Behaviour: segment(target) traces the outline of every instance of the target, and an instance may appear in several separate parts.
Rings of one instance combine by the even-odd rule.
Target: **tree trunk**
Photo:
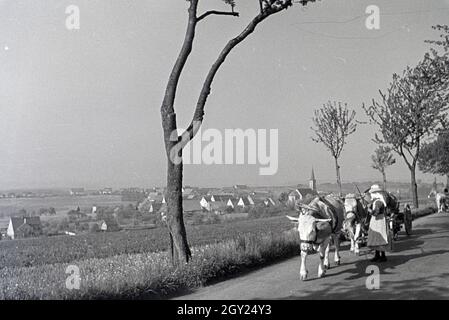
[[[181,266],[189,261],[191,254],[188,244],[183,218],[182,195],[183,166],[182,161],[177,162],[173,161],[172,150],[179,150],[174,154],[182,157],[182,151],[177,148],[179,141],[177,138],[177,129],[176,114],[174,108],[174,104],[178,85],[181,74],[187,60],[193,48],[193,43],[197,21],[196,17],[198,1],[190,1],[190,5],[188,10],[189,16],[185,38],[180,52],[173,68],[170,74],[161,108],[162,125],[164,134],[164,141],[168,163],[167,170],[167,187],[165,196],[167,205],[166,220],[170,238],[170,242],[169,251],[174,265]]]
[[[340,197],[342,197],[342,189],[341,180],[340,171],[340,167],[338,163],[338,158],[334,158],[335,160],[336,175],[337,179],[337,184],[339,192]]]
[[[167,206],[166,221],[170,237],[170,245],[169,250],[172,260],[173,265],[177,266],[181,266],[189,261],[191,254],[188,244],[186,232],[183,217],[182,189],[183,175],[182,148],[179,148],[179,142],[176,127],[176,116],[174,113],[168,114],[163,112],[162,114],[164,137],[167,159],[167,186],[165,196]]]
[[[411,177],[411,189],[413,205],[415,208],[419,208],[418,197],[418,192],[416,180],[416,166],[412,166],[410,167]]]
[[[177,266],[181,266],[186,263],[188,263],[191,256],[191,252],[188,244],[185,226],[183,219],[182,192],[183,164],[175,164],[170,160],[168,160],[167,183],[166,197],[167,207],[167,224],[170,235],[170,248],[169,248],[173,264]]]
[[[449,188],[449,174],[447,175],[446,176],[447,180],[446,181],[446,188]]]
[[[386,172],[384,171],[382,172],[383,180],[383,187],[386,192],[387,190],[387,185]]]

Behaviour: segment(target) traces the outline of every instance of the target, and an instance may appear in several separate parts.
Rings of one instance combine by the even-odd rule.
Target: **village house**
[[[317,189],[317,184],[315,176],[314,170],[312,167],[311,177],[309,181],[309,188],[298,185],[298,186],[295,190],[291,191],[288,195],[288,202],[291,206],[292,205],[297,201],[301,201],[307,197],[314,197],[319,195]]]
[[[70,191],[70,195],[73,196],[82,196],[86,194],[84,188],[72,188]]]
[[[236,207],[239,200],[240,199],[234,198],[229,198],[227,202],[226,203],[226,207],[228,208],[235,209],[235,207]]]
[[[183,197],[186,197],[190,195],[194,192],[194,189],[189,187],[183,187],[182,189],[182,193]]]
[[[207,196],[203,196],[200,201],[200,203],[201,207],[208,211],[214,211],[218,210],[218,208],[226,209],[226,207],[230,207],[234,208],[235,206],[232,200],[232,196],[228,195],[209,195]]]
[[[227,206],[226,202],[219,200],[221,201],[216,201],[211,203],[211,209],[210,211],[216,214],[221,214],[225,213]]]
[[[100,230],[103,232],[111,232],[120,230],[120,228],[116,220],[112,219],[108,219],[107,221],[105,220],[100,221],[99,224]]]
[[[111,188],[105,188],[99,191],[99,193],[103,195],[112,195],[113,191],[113,189]]]
[[[270,197],[265,199],[264,200],[263,202],[266,207],[276,206],[276,204],[274,200]]]
[[[199,213],[203,211],[204,210],[199,201],[197,200],[183,200],[183,209],[184,213],[188,213],[192,214],[195,213]]]
[[[247,195],[249,196],[240,197],[239,202],[238,200],[237,206],[241,208],[245,208],[256,205],[255,204],[255,203],[251,196]]]
[[[153,214],[158,212],[164,204],[161,202],[151,201],[150,208],[149,206],[148,213]]]
[[[99,225],[100,225],[100,230],[104,232],[107,231],[108,227],[107,223],[105,222],[107,221],[102,220]]]
[[[42,235],[42,226],[41,222],[40,217],[11,217],[9,223],[6,234],[10,239],[14,239],[30,237],[36,237]]]

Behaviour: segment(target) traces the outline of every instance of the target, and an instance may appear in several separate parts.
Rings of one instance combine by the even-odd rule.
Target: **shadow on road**
[[[427,241],[437,239],[448,238],[448,236],[441,236],[437,234],[446,233],[445,226],[439,224],[434,226],[434,229],[428,228],[416,229],[411,236],[401,235],[400,239],[394,243],[394,252],[387,253],[388,261],[377,265],[379,267],[381,276],[393,275],[395,279],[390,281],[381,281],[380,290],[368,290],[365,285],[365,281],[370,274],[366,272],[368,266],[374,264],[368,260],[372,257],[368,249],[364,249],[357,261],[345,264],[354,267],[334,273],[330,271],[323,280],[319,282],[315,288],[303,288],[296,293],[282,299],[403,299],[448,299],[448,289],[442,283],[442,279],[449,277],[449,271],[436,275],[424,275],[411,279],[401,279],[400,269],[412,272],[415,267],[424,267],[429,261],[422,258],[435,257],[449,253],[449,249],[433,248]],[[344,277],[337,285],[332,279],[337,276]],[[331,280],[327,284],[326,279]]]
[[[374,299],[448,299],[447,288],[437,284],[440,278],[449,276],[448,272],[441,275],[429,277],[424,276],[418,278],[401,281],[381,281],[379,290],[369,290],[364,287],[355,288],[352,286],[341,287],[334,284],[327,284],[321,285],[319,290],[304,290],[298,295],[292,295],[282,298],[282,300],[295,300],[299,299],[320,300],[337,300],[342,299],[349,300]]]

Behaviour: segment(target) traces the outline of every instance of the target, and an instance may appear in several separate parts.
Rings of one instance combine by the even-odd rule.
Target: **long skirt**
[[[368,233],[367,246],[374,250],[385,251],[388,244],[389,243],[388,238],[388,228],[386,219],[384,214],[376,216],[372,216],[370,220],[369,230]]]

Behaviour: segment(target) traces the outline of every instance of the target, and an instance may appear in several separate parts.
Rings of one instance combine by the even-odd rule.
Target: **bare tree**
[[[393,157],[392,150],[390,147],[382,146],[378,146],[378,147],[375,151],[374,156],[373,154],[371,158],[372,160],[372,168],[373,168],[381,172],[383,178],[383,182],[384,190],[387,190],[386,168],[396,163],[396,159]]]
[[[347,142],[347,137],[356,131],[356,127],[355,118],[356,112],[349,110],[346,103],[343,106],[341,102],[329,102],[320,109],[315,111],[313,120],[315,127],[311,127],[315,134],[315,136],[311,139],[315,142],[324,144],[334,158],[336,171],[337,183],[339,190],[340,196],[342,196],[342,192],[340,171],[340,167],[338,160],[344,147]]]
[[[415,68],[407,67],[402,76],[395,74],[386,93],[380,92],[381,99],[379,103],[373,99],[372,105],[368,107],[363,106],[370,120],[379,127],[380,135],[375,135],[375,142],[388,145],[403,158],[411,173],[411,188],[414,207],[419,208],[416,178],[416,167],[421,150],[421,146],[425,139],[433,135],[440,127],[444,127],[449,98],[447,90],[449,82],[448,77],[449,64],[447,60],[433,52],[427,53],[422,61],[421,60]]]
[[[188,22],[184,41],[168,80],[161,108],[162,125],[164,134],[164,141],[167,158],[167,186],[166,191],[167,211],[165,219],[170,235],[170,248],[173,264],[180,266],[189,261],[191,254],[189,247],[183,218],[182,195],[183,168],[182,157],[182,151],[185,146],[195,135],[202,124],[206,102],[211,90],[212,83],[219,69],[231,51],[255,31],[256,27],[269,17],[294,5],[292,0],[258,0],[259,11],[242,32],[227,43],[208,72],[202,87],[193,115],[191,123],[185,131],[179,136],[177,132],[178,127],[175,110],[175,99],[180,77],[188,58],[192,51],[196,30],[198,23],[207,21],[207,18],[214,16],[229,16],[238,17],[239,13],[235,11],[235,0],[222,0],[231,7],[229,11],[208,11],[198,15],[198,7],[200,0],[186,0],[189,4],[188,13]],[[297,2],[304,6],[316,0],[302,0]]]

